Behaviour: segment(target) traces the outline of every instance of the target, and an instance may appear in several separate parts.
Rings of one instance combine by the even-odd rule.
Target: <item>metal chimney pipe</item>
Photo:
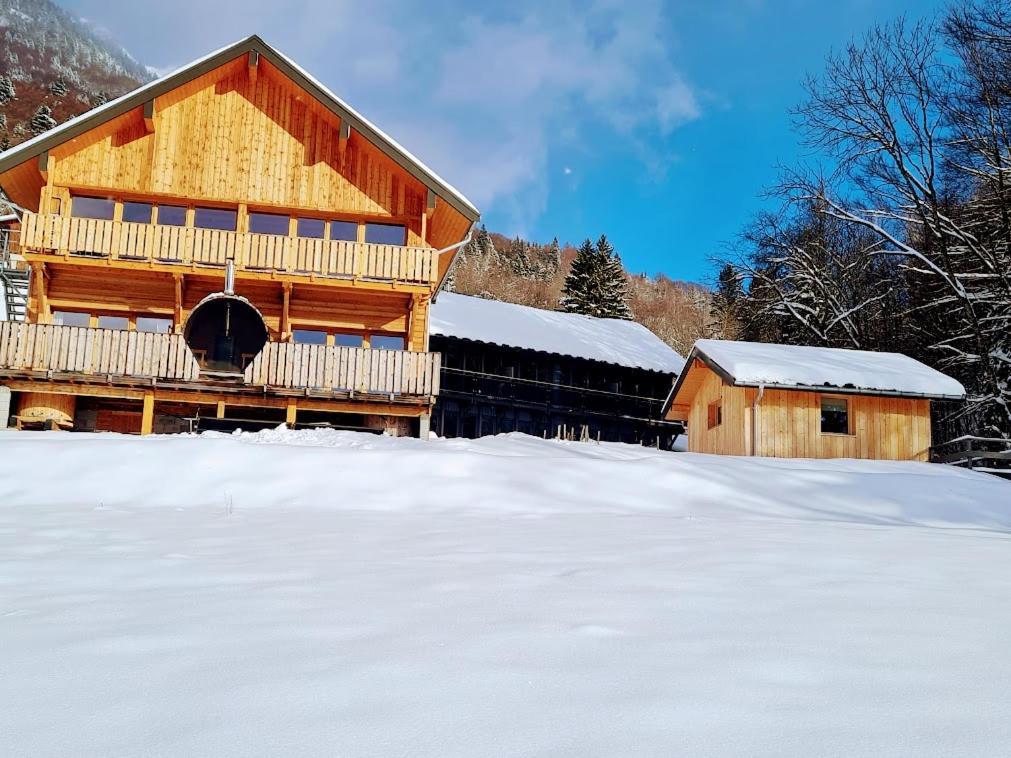
[[[227,295],[234,295],[235,279],[234,259],[229,258],[226,263],[224,293]]]

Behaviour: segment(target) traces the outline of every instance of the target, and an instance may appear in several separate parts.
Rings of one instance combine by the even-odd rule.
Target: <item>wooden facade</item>
[[[325,413],[342,414],[346,426],[373,426],[377,416],[426,419],[438,392],[439,355],[428,352],[428,307],[478,214],[462,197],[363,118],[254,36],[13,149],[0,157],[0,187],[23,209],[19,245],[31,273],[26,325],[0,329],[0,383],[32,395],[36,416],[41,393],[103,399],[91,418],[135,416],[133,431],[151,431],[161,408],[177,416],[198,413],[230,414],[229,408],[283,409],[283,420],[292,421],[300,409],[312,410],[314,423],[326,423]],[[204,334],[200,347],[194,342],[196,313],[206,322],[211,308],[200,309],[214,296],[262,323],[264,347],[229,356],[230,376],[220,376],[207,352],[224,349],[221,335]],[[239,329],[227,315],[224,329]]]

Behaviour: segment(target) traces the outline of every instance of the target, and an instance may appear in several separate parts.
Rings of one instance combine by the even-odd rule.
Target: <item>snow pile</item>
[[[432,334],[545,352],[674,374],[681,372],[685,359],[645,327],[635,322],[616,319],[606,319],[542,309],[451,293],[441,293],[432,308],[430,328]]]
[[[961,398],[966,394],[963,386],[954,379],[903,354],[831,348],[701,339],[696,342],[693,350],[705,355],[739,383],[790,386],[849,388],[903,394]]]
[[[275,430],[252,435],[134,437],[0,432],[0,756],[516,756],[898,756],[1001,755],[1011,740],[1011,708],[1005,690],[1011,675],[1011,485],[984,475],[924,464],[744,459],[664,453],[632,446],[547,441],[521,436],[424,442],[340,432]]]

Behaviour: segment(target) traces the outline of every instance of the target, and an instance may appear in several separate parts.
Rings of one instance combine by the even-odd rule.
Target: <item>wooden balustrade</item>
[[[155,263],[223,267],[229,258],[234,259],[237,269],[285,272],[295,275],[381,280],[431,285],[437,281],[438,269],[435,251],[430,248],[272,235],[39,214],[25,212],[22,219],[21,244],[25,251],[48,252],[60,255],[96,256],[125,261],[151,261]]]
[[[181,335],[138,332],[59,325],[1,322],[0,327],[0,370],[47,371],[136,378],[151,378],[192,381],[199,377],[199,366]]]
[[[244,376],[246,383],[281,388],[392,395],[436,396],[439,391],[440,354],[394,350],[382,350],[341,346],[314,345],[270,342],[253,360],[246,369]]]

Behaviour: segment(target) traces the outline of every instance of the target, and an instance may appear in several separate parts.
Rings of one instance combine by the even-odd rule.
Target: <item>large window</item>
[[[846,398],[830,397],[821,397],[821,410],[820,431],[825,434],[850,434],[849,402]]]
[[[325,222],[319,219],[305,218],[299,218],[297,221],[297,235],[301,237],[314,238],[319,239],[323,238]]]
[[[249,215],[249,231],[253,233],[283,236],[287,236],[289,232],[289,217],[285,215],[268,213],[251,212]]]
[[[334,240],[357,241],[358,224],[354,222],[344,221],[330,221],[330,239]]]
[[[123,202],[123,221],[129,222],[150,224],[152,219],[152,209],[153,207],[151,203],[137,202]]]
[[[73,196],[71,206],[71,215],[75,217],[111,220],[114,218],[115,203],[112,199],[86,196]]]
[[[85,327],[90,326],[90,313],[80,312],[55,311],[52,314],[52,323],[59,325]]]
[[[366,225],[365,234],[365,241],[369,243],[400,245],[406,244],[406,228],[402,225],[385,224],[371,223]]]
[[[722,424],[722,405],[720,401],[716,401],[709,404],[707,408],[707,425],[708,429],[716,428]]]
[[[157,214],[157,222],[159,225],[176,226],[185,226],[186,222],[186,208],[182,206],[170,205],[162,205],[158,205]]]
[[[373,349],[386,350],[403,350],[405,346],[405,341],[403,337],[399,336],[373,335],[370,340],[370,344]]]
[[[195,212],[194,223],[194,227],[229,231],[236,231],[237,212],[235,210],[214,208],[197,208]]]

